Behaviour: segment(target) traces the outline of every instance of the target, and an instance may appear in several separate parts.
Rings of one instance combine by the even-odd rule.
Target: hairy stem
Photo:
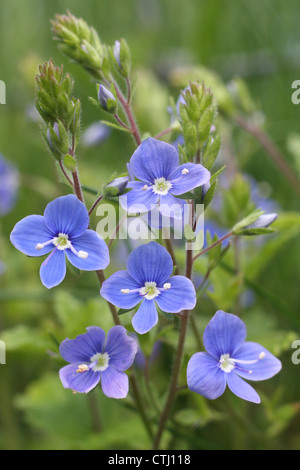
[[[207,252],[211,249],[215,247],[217,245],[221,243],[225,240],[233,235],[232,231],[231,233],[230,231],[229,233],[225,235],[212,244],[201,251],[196,255],[193,257],[192,262],[193,262],[199,257]]]
[[[167,399],[163,410],[161,415],[157,432],[153,442],[153,449],[158,449],[160,444],[161,439],[167,423],[172,407],[177,390],[177,386],[182,360],[189,315],[189,311],[184,311],[181,316],[181,322],[178,342],[174,364]],[[191,278],[193,261],[192,256],[192,250],[187,250],[186,255],[186,277],[190,279]]]
[[[129,122],[131,131],[137,145],[140,145],[142,141],[135,121],[131,108],[130,104],[128,100],[129,99],[125,99],[121,91],[115,82],[114,83],[115,88],[118,98],[122,105]]]

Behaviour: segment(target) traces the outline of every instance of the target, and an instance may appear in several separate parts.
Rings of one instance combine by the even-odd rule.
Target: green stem
[[[103,198],[103,197],[101,194],[95,201],[91,207],[89,211],[89,215],[91,215],[94,210],[98,205]]]
[[[225,240],[233,235],[233,232],[230,232],[225,235],[212,244],[201,251],[196,255],[193,257],[192,262],[194,262],[197,258],[206,253],[211,249],[215,247],[217,245],[221,243]]]
[[[177,390],[177,386],[182,360],[189,315],[189,310],[182,312],[181,318],[181,322],[178,342],[174,364],[167,399],[163,410],[160,419],[158,428],[157,433],[153,441],[153,449],[158,449],[160,445],[160,442],[168,420],[172,407]],[[192,250],[188,250],[186,255],[187,259],[186,266],[186,277],[190,279],[191,278],[193,261],[192,254]]]
[[[130,103],[124,97],[122,93],[115,82],[114,83],[115,88],[118,98],[122,105],[129,122],[131,131],[134,138],[138,146],[140,145],[142,141],[135,121],[131,108]]]
[[[135,399],[136,405],[137,407],[144,424],[146,430],[151,440],[153,439],[153,433],[151,425],[147,415],[145,411],[145,407],[142,399],[134,371],[132,369],[132,373],[130,376],[130,380],[131,386]]]

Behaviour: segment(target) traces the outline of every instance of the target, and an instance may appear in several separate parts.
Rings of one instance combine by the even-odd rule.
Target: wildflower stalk
[[[143,422],[146,430],[151,440],[153,439],[153,434],[150,422],[146,413],[145,409],[139,388],[136,378],[136,376],[133,369],[131,369],[131,373],[129,377],[130,382],[134,397],[137,408]],[[120,325],[121,323],[115,306],[107,301],[107,303],[111,312],[115,325]],[[104,282],[105,278],[103,271],[98,270],[100,271],[96,271],[97,276],[99,280],[100,286]]]
[[[89,215],[93,214],[92,213],[103,198],[103,197],[102,193],[95,201],[89,210]]]
[[[212,244],[201,251],[196,255],[192,258],[192,263],[199,257],[204,254],[206,253],[217,245],[221,243],[225,240],[233,235],[233,232],[231,231],[222,237]]]
[[[169,127],[164,130],[160,132],[153,138],[158,139],[159,139],[165,135],[172,132],[175,129],[173,128],[175,127],[171,126]]]
[[[61,170],[64,175],[66,179],[73,188],[73,182],[69,177],[67,173],[61,160],[59,160],[59,165],[61,169]]]
[[[142,141],[136,124],[134,116],[131,109],[130,102],[130,92],[128,95],[127,99],[124,97],[121,91],[117,85],[115,81],[114,83],[113,81],[117,96],[121,104],[128,119],[130,126],[131,131],[134,138],[138,146],[139,145],[140,145]]]
[[[161,439],[167,423],[171,410],[177,390],[177,386],[182,360],[187,329],[188,322],[189,316],[189,311],[187,310],[182,313],[181,317],[181,322],[178,342],[171,380],[168,394],[164,409],[163,410],[161,415],[157,432],[153,441],[153,449],[158,449],[160,444]],[[192,274],[193,259],[192,256],[192,250],[186,250],[186,277],[190,279]]]

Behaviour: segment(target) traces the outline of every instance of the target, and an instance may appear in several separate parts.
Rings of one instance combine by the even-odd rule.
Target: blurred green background
[[[66,193],[66,187],[56,182],[54,165],[45,146],[33,109],[35,77],[39,65],[51,58],[73,76],[75,83],[74,95],[81,99],[83,131],[96,120],[105,119],[87,98],[95,95],[95,86],[85,72],[62,56],[51,36],[50,20],[57,13],[65,13],[68,9],[76,16],[81,16],[97,30],[103,42],[113,45],[115,40],[125,37],[130,47],[137,80],[134,104],[140,129],[154,135],[169,125],[169,95],[177,98],[178,90],[170,81],[170,71],[177,66],[196,66],[200,64],[217,73],[225,84],[240,76],[248,87],[256,107],[265,120],[265,128],[294,170],[300,174],[300,107],[291,103],[292,82],[300,78],[299,62],[300,56],[299,1],[263,0],[258,2],[217,0],[82,0],[10,0],[0,0],[0,79],[6,83],[6,105],[0,105],[0,152],[18,168],[21,182],[16,206],[13,211],[0,220],[0,258],[6,265],[6,271],[0,278],[0,337],[7,344],[7,365],[0,365],[0,445],[2,449],[47,448],[149,448],[147,438],[137,418],[130,410],[97,394],[90,398],[69,395],[62,388],[57,375],[60,364],[53,334],[60,340],[76,335],[94,321],[99,323],[99,310],[103,316],[102,325],[110,326],[109,315],[98,294],[97,281],[92,273],[77,279],[69,275],[62,288],[47,292],[41,284],[38,275],[40,260],[29,260],[10,245],[9,234],[17,221],[32,213],[41,214],[49,200]],[[284,366],[280,375],[259,389],[265,397],[264,404],[254,407],[226,394],[227,401],[209,406],[199,397],[192,398],[188,410],[196,406],[201,417],[194,422],[188,411],[180,416],[189,438],[174,442],[174,448],[260,449],[265,448],[300,449],[299,367],[291,362],[291,342],[300,337],[300,299],[299,295],[300,259],[299,196],[263,149],[247,134],[230,123],[221,125],[229,136],[238,169],[267,184],[269,196],[278,203],[283,218],[278,223],[279,232],[261,253],[261,267],[249,269],[249,275],[255,271],[255,282],[270,294],[257,298],[245,316],[250,321],[249,334],[259,342],[265,330],[264,345],[279,354]],[[115,170],[123,172],[135,146],[125,133],[112,131],[111,137],[99,146],[78,149],[82,182],[98,189]],[[105,432],[99,437],[89,411],[99,407]],[[206,298],[203,307],[208,320],[219,306],[216,299]],[[166,350],[166,371],[170,368],[168,350]],[[162,376],[160,384],[162,390],[168,379]]]

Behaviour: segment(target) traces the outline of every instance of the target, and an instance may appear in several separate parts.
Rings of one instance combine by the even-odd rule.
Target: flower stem
[[[130,380],[131,386],[135,399],[136,404],[141,417],[145,426],[145,428],[151,440],[153,439],[153,433],[151,425],[147,415],[145,411],[144,403],[143,402],[134,372],[132,370],[132,374],[130,376]]]
[[[159,139],[165,135],[173,131],[173,127],[171,125],[170,127],[164,130],[159,133],[154,137],[155,139]]]
[[[78,173],[77,166],[72,174],[74,186],[74,191],[77,197],[80,201],[84,203],[84,199],[80,182]]]
[[[114,83],[115,89],[119,100],[121,103],[128,119],[130,126],[131,131],[134,138],[138,146],[139,145],[140,145],[142,141],[135,121],[131,108],[129,101],[125,99],[121,91],[115,82]]]
[[[88,212],[89,214],[90,216],[94,210],[100,202],[102,200],[103,196],[101,194],[95,201]]]
[[[63,174],[64,174],[64,176],[71,186],[73,187],[73,183],[71,179],[69,177],[67,173],[61,160],[59,160],[59,165]]]
[[[217,245],[221,243],[225,240],[233,235],[233,234],[234,233],[230,232],[225,235],[212,244],[201,251],[196,255],[192,258],[192,262],[194,262],[197,258],[206,253],[211,249],[215,247]]]
[[[160,444],[161,439],[167,423],[172,407],[177,389],[178,378],[179,376],[184,348],[186,334],[189,316],[189,311],[185,310],[181,316],[181,322],[178,342],[174,364],[171,379],[169,390],[166,402],[160,418],[158,429],[157,433],[153,441],[153,449],[158,449]],[[192,250],[186,250],[186,277],[190,279],[191,278],[193,261],[192,254]]]
[[[121,323],[115,306],[109,302],[107,300],[107,303],[111,312],[115,325],[121,325]],[[105,277],[103,271],[101,270],[97,270],[96,272],[100,285],[105,281]]]
[[[177,275],[179,274],[179,270],[178,263],[177,263],[174,251],[172,242],[170,238],[166,237],[165,238],[165,243],[168,251],[171,256],[173,264],[175,268],[175,274]]]

